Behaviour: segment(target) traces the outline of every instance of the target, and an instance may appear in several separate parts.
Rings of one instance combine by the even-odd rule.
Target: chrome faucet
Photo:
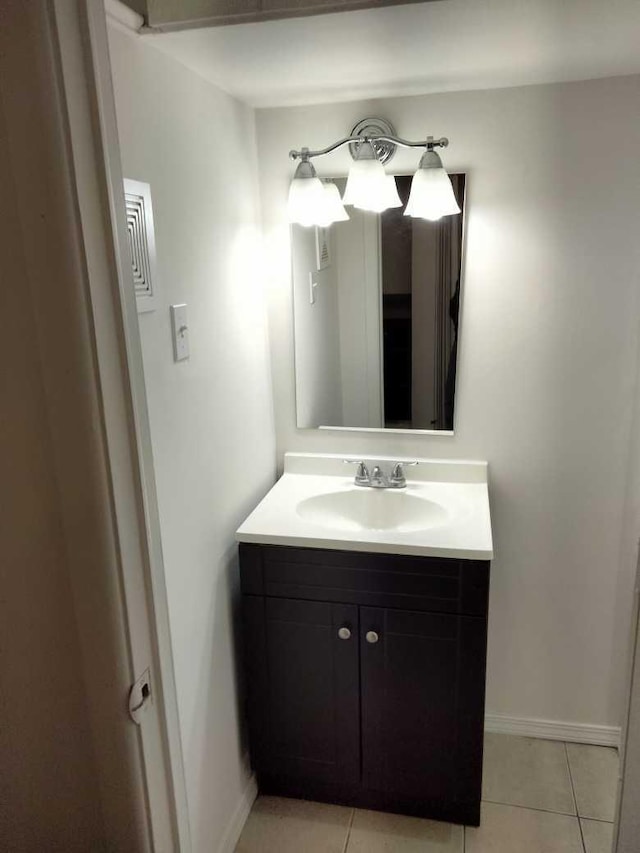
[[[357,465],[356,473],[354,481],[354,485],[379,489],[400,489],[405,488],[407,484],[404,472],[404,466],[413,466],[418,464],[418,461],[406,462],[399,462],[394,464],[390,475],[386,475],[377,464],[370,473],[364,461],[349,460],[345,459],[345,463]]]
[[[389,480],[379,466],[375,466],[371,472],[368,485],[373,488],[389,488]]]

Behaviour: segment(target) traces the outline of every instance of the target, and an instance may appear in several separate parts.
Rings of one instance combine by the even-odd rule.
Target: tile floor
[[[611,853],[619,755],[615,749],[494,734],[487,734],[485,738],[482,820],[480,828],[463,827],[415,818],[310,802],[273,797],[258,797],[236,847],[236,853]]]

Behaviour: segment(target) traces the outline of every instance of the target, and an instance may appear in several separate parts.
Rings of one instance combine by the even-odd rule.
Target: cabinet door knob
[[[345,640],[350,639],[351,635],[351,631],[348,627],[344,626],[338,630],[338,635],[340,639]]]
[[[368,631],[365,636],[367,642],[371,644],[376,644],[379,640],[379,636],[377,632],[373,631]]]

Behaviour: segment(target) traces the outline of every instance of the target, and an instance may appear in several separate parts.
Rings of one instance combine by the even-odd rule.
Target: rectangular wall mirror
[[[297,424],[299,428],[338,427],[453,431],[457,356],[460,332],[459,317],[465,184],[465,174],[451,174],[452,183],[462,213],[432,222],[403,215],[411,184],[411,176],[395,177],[403,207],[390,209],[379,215],[349,207],[350,220],[336,223],[325,229],[292,225],[292,254]],[[342,194],[346,179],[333,179]]]

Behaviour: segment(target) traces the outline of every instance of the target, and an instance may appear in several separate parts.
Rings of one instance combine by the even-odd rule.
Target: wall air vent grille
[[[155,244],[150,186],[142,182],[126,179],[124,181],[127,229],[132,267],[134,288],[139,313],[155,309],[156,286],[155,261]]]

